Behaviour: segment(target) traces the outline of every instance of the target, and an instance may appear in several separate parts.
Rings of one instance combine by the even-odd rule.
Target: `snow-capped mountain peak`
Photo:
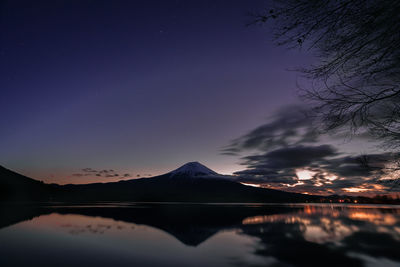
[[[194,176],[218,176],[219,174],[210,169],[198,162],[189,162],[169,173],[173,176],[176,175],[185,175],[193,177]]]

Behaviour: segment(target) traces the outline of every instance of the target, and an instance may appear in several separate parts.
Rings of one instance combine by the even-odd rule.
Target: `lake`
[[[400,266],[400,206],[369,205],[291,204],[236,204],[114,203],[79,204],[48,203],[40,205],[14,205],[0,206],[0,266],[173,266],[353,266]]]

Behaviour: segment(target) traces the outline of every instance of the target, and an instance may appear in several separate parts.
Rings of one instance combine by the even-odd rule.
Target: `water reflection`
[[[243,225],[252,224],[265,224],[274,223],[297,224],[305,240],[321,244],[329,242],[334,242],[338,244],[346,237],[360,231],[379,232],[390,234],[394,239],[400,240],[398,223],[399,224],[400,209],[375,207],[372,208],[368,206],[363,207],[357,206],[348,207],[340,206],[305,206],[302,210],[287,214],[283,214],[249,217],[243,220]]]
[[[0,207],[0,266],[25,266],[40,262],[41,266],[70,265],[126,266],[136,264],[143,266],[350,266],[400,266],[400,207],[388,206],[306,205],[279,205],[275,206],[253,205],[219,205],[143,204],[127,203],[103,205],[56,205]],[[17,255],[20,251],[24,251],[25,260]],[[74,261],[70,258],[83,257],[84,261]]]

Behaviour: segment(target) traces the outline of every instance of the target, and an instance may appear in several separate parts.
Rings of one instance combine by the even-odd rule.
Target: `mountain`
[[[107,183],[98,183],[78,185],[49,185],[21,175],[4,168],[0,169],[0,180],[2,200],[65,201],[121,201],[154,202],[264,202],[297,202],[312,201],[316,199],[316,196],[312,196],[269,189],[250,187],[231,180],[225,176],[221,175],[201,164],[197,162],[190,162],[174,170],[162,175],[149,178],[134,179]]]
[[[53,185],[45,184],[44,183],[22,175],[0,166],[0,200],[7,200],[11,201],[16,200],[32,200],[47,199],[51,191],[53,191]]]
[[[240,183],[233,181],[225,176],[218,173],[197,162],[190,162],[174,170],[162,175],[149,178],[134,179],[116,182],[79,185],[70,185],[62,186],[61,191],[58,195],[58,199],[63,200],[88,201],[102,200],[107,201],[130,201],[153,202],[262,202],[300,202],[317,198],[312,196],[269,189],[246,186]]]
[[[197,177],[201,177],[220,176],[219,174],[203,165],[198,162],[189,162],[178,168],[166,174],[172,176],[178,176]]]

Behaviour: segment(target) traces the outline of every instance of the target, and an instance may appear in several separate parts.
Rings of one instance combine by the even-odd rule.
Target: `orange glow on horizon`
[[[366,192],[371,190],[372,189],[361,188],[355,187],[352,187],[348,188],[344,188],[343,190],[347,192],[354,193]]]
[[[304,169],[302,170],[296,170],[296,174],[299,180],[308,180],[312,179],[312,177],[317,173],[312,171],[311,171]]]

